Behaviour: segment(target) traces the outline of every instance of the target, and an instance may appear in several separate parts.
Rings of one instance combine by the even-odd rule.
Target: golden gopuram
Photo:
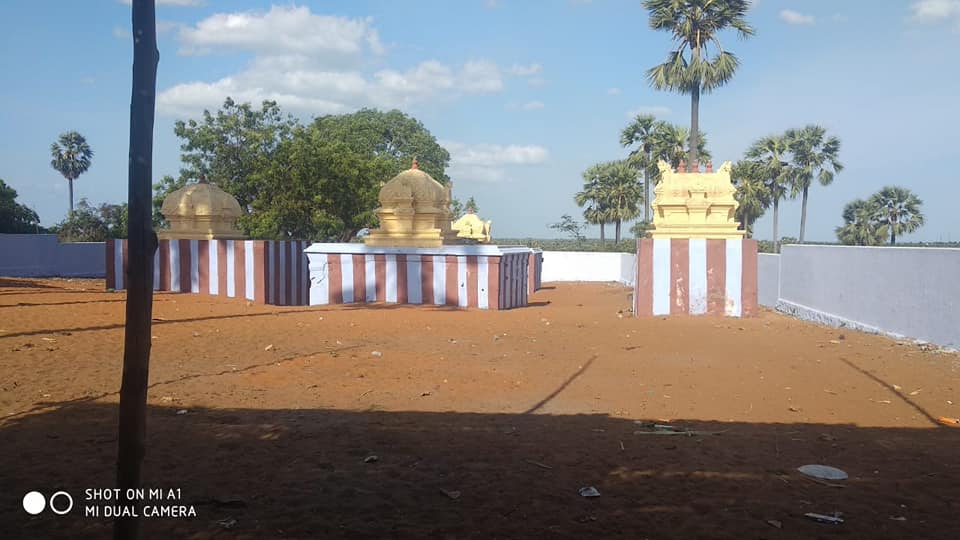
[[[214,184],[209,183],[202,177],[198,183],[188,185],[173,192],[165,198],[160,210],[170,225],[170,229],[158,231],[158,237],[162,239],[176,239],[209,240],[217,239],[234,240],[247,238],[236,227],[236,221],[243,214],[237,199]]]
[[[457,243],[457,233],[451,228],[451,213],[450,209],[451,185],[445,187],[419,168],[415,159],[411,168],[402,172],[386,183],[381,189],[379,195],[380,208],[376,210],[380,225],[378,229],[371,230],[364,239],[365,245],[381,247],[415,247],[428,248]]]
[[[654,227],[648,235],[653,239],[677,238],[742,239],[746,231],[738,230],[739,224],[734,217],[739,204],[734,197],[735,189],[730,177],[732,162],[725,162],[717,171],[713,171],[712,162],[706,163],[706,172],[699,172],[699,166],[688,167],[681,161],[678,170],[674,171],[666,162],[660,161],[658,165],[661,176],[660,181],[655,188],[652,204],[654,214],[653,223]]]
[[[490,230],[491,226],[491,221],[485,221],[472,212],[468,212],[451,224],[452,229],[457,232],[457,237],[466,241],[470,241],[480,243],[489,243],[491,240]]]

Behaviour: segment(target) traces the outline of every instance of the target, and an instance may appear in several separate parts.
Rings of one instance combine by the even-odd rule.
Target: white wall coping
[[[488,256],[499,256],[515,253],[530,253],[532,249],[522,246],[472,245],[446,245],[434,248],[398,247],[391,247],[369,246],[358,243],[313,243],[305,249],[304,253],[379,254],[447,255]]]

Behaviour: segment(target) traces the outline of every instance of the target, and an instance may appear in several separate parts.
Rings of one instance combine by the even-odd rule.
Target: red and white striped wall
[[[257,302],[276,305],[308,305],[309,280],[306,257],[303,252],[309,243],[302,241],[219,240],[160,240],[154,259],[154,290],[205,294],[244,298]],[[127,259],[127,240],[112,240],[106,242],[106,287],[113,289],[123,289]]]
[[[745,239],[693,239],[640,239],[637,249],[637,272],[634,299],[634,312],[636,316],[679,315],[712,315],[736,317],[748,317],[757,315],[757,241]]]
[[[528,277],[528,294],[532,294],[541,288],[541,282],[543,258],[543,251],[539,249],[532,249],[529,256]]]
[[[357,244],[315,244],[306,249],[310,273],[310,305],[382,302],[404,304],[430,304],[485,309],[507,309],[528,305],[528,275],[531,249],[525,248],[498,248],[494,246],[446,246],[434,249],[416,248],[378,248]]]

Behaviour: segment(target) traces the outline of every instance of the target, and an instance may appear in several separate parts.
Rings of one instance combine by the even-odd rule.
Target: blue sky
[[[678,124],[689,123],[689,98],[652,90],[645,81],[645,69],[662,60],[671,43],[667,35],[649,30],[640,0],[355,0],[312,2],[158,0],[160,55],[154,159],[154,177],[178,173],[180,144],[173,134],[173,120],[216,109],[228,94],[239,100],[277,99],[283,109],[306,120],[318,114],[349,112],[363,106],[401,109],[420,119],[453,155],[451,174],[458,199],[474,196],[497,237],[553,237],[547,226],[565,213],[581,215],[571,198],[582,184],[581,172],[593,163],[624,157],[617,138],[633,112],[650,112]],[[960,240],[960,180],[955,126],[960,124],[960,75],[950,50],[960,47],[960,0],[758,0],[748,16],[758,35],[745,42],[724,34],[724,46],[739,55],[742,65],[733,82],[702,100],[700,115],[716,163],[737,160],[757,137],[818,122],[843,141],[841,158],[846,167],[832,186],[812,189],[808,221],[810,240],[833,240],[844,203],[893,183],[911,188],[924,202],[927,225],[904,241]],[[67,206],[66,182],[49,166],[49,146],[59,133],[73,129],[84,134],[96,153],[92,168],[75,183],[76,195],[96,203],[125,201],[131,66],[130,9],[122,0],[5,0],[0,3],[0,175],[49,226],[65,217]],[[797,236],[799,228],[799,200],[782,205],[780,235]],[[770,238],[772,225],[768,215],[757,223],[757,238]]]

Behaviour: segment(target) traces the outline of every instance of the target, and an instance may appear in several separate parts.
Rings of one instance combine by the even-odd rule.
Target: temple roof
[[[447,192],[445,187],[425,172],[419,169],[415,159],[410,169],[401,172],[383,186],[380,191],[379,198],[381,205],[386,206],[392,200],[399,199],[412,198],[415,203],[421,203],[417,206],[431,206],[439,208],[446,199]],[[432,202],[439,204],[425,204]]]
[[[241,216],[242,212],[240,205],[234,197],[217,186],[202,180],[197,183],[188,185],[173,192],[165,198],[160,211],[164,216],[201,217],[216,216],[226,218],[235,219]]]

